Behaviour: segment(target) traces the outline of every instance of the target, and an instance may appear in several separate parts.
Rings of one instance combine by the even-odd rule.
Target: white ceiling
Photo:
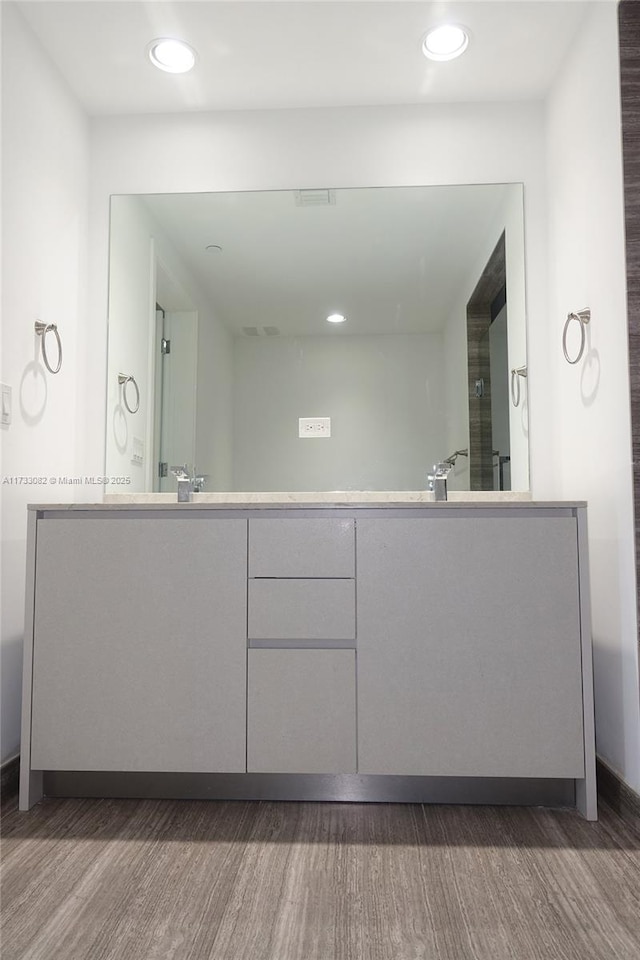
[[[237,109],[267,109],[543,99],[547,94],[590,4],[589,0],[412,0],[178,0],[155,2],[118,0],[22,0],[17,5],[90,116]],[[285,193],[159,199],[154,210],[230,328],[276,326],[282,333],[327,333],[326,312],[338,308],[350,317],[339,333],[360,333],[361,318],[368,317],[367,332],[426,330],[439,326],[470,263],[496,200],[488,193],[466,193],[466,213],[456,198],[445,219],[435,194],[414,195],[409,205],[378,191],[344,191],[335,207],[299,210]],[[462,59],[435,64],[421,56],[421,40],[428,27],[444,21],[463,23],[471,32],[471,44]],[[155,70],[145,52],[152,39],[163,36],[181,37],[194,45],[199,59],[192,73],[179,77]],[[219,256],[204,253],[205,243],[220,243],[225,249]],[[441,228],[425,236],[424,225],[433,223]],[[303,220],[312,232],[299,233]]]
[[[89,115],[171,112],[189,110],[251,109],[471,101],[527,100],[544,98],[589,4],[576,0],[479,0],[426,2],[395,0],[230,0],[174,0],[170,2],[139,2],[131,0],[23,0],[17,4]],[[459,22],[471,29],[472,41],[462,59],[446,63],[432,63],[423,57],[419,46],[427,27],[446,20]],[[147,43],[159,36],[177,36],[193,44],[199,57],[194,71],[178,77],[156,70],[146,58]]]
[[[522,203],[520,184],[429,187],[400,187],[334,190],[331,205],[300,206],[294,191],[194,194],[147,196],[141,200],[195,274],[214,312],[235,335],[243,335],[243,326],[253,327],[264,337],[264,327],[275,327],[281,335],[344,335],[440,332],[461,290],[466,290],[473,269],[480,273],[499,234],[496,224],[508,196],[515,191]],[[157,296],[164,309],[189,309],[190,303],[181,304],[178,284],[169,285],[165,276]],[[329,312],[342,312],[348,320],[338,327],[325,321]],[[206,251],[208,244],[220,244],[222,252]]]

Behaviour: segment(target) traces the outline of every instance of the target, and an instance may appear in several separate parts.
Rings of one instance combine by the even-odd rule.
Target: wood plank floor
[[[621,819],[603,804],[599,823],[587,823],[574,812],[516,808],[366,804],[47,799],[26,815],[11,806],[3,813],[2,960],[637,960],[640,956],[640,822]]]

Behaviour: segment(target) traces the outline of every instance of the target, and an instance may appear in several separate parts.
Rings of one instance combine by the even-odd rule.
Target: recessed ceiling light
[[[332,313],[326,318],[327,322],[334,323],[340,323],[344,322],[347,318],[343,315],[338,313]]]
[[[466,28],[453,24],[445,24],[434,28],[427,32],[422,43],[422,49],[425,56],[435,61],[444,61],[453,59],[461,55],[466,49],[469,43],[469,34]]]
[[[172,73],[185,73],[192,69],[195,63],[195,52],[185,41],[167,38],[160,38],[152,41],[148,48],[149,57],[152,63],[161,70]]]
[[[211,253],[216,254],[221,253],[223,249],[221,245],[217,244],[209,244],[205,246],[205,250]]]

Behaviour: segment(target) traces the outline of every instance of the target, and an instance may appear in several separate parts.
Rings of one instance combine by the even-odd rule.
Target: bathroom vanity
[[[202,501],[186,504],[164,502],[30,507],[20,805],[23,810],[47,795],[184,796],[575,804],[588,819],[597,818],[585,504],[575,503],[496,502],[400,503],[218,503]]]

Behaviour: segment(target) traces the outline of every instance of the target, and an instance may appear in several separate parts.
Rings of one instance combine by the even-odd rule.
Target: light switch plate
[[[4,384],[0,384],[1,402],[1,419],[0,421],[2,425],[10,425],[12,421],[12,388],[8,385]]]
[[[329,438],[331,435],[331,418],[327,417],[319,418],[299,418],[299,438]]]

